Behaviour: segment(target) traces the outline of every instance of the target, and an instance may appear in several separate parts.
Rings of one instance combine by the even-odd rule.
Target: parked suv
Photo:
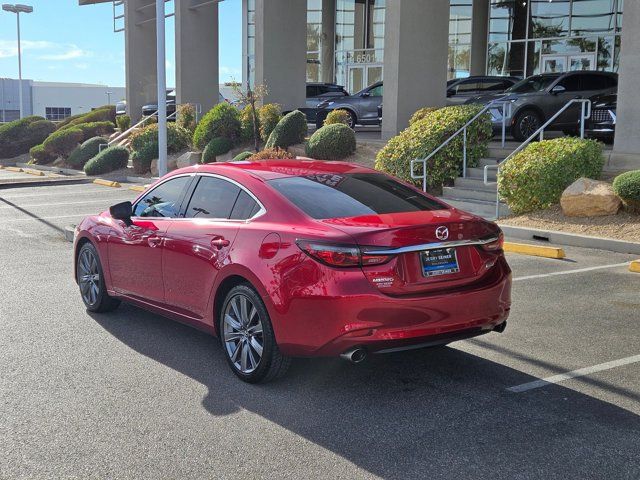
[[[502,94],[495,94],[480,96],[469,99],[466,103],[477,103],[486,104],[498,100],[508,100],[512,102],[511,114],[507,119],[512,136],[518,141],[523,141],[529,137],[568,102],[573,99],[584,98],[590,98],[600,94],[615,93],[617,89],[618,76],[614,73],[591,71],[577,71],[564,73],[551,73],[531,76],[517,83],[508,89]],[[549,130],[559,130],[569,134],[576,134],[580,109],[580,104],[575,104],[560,115],[553,124],[549,126]],[[500,108],[490,110],[493,118],[494,130],[498,131],[502,124],[502,113]]]
[[[356,124],[363,125],[378,125],[378,107],[382,104],[383,90],[383,82],[377,82],[370,86],[353,95],[328,99],[321,103],[317,106],[319,110],[316,119],[316,126],[320,128],[329,112],[333,110],[345,110],[348,115],[349,127],[354,128]]]
[[[348,92],[340,85],[329,83],[306,83],[306,103],[304,108],[299,108],[307,117],[307,121],[310,123],[315,123],[319,109],[317,105],[334,98],[345,97],[349,96]]]

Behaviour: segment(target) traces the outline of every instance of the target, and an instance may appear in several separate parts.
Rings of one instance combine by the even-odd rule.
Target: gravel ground
[[[547,210],[517,216],[507,217],[499,221],[499,224],[564,232],[629,241],[640,242],[640,215],[629,213],[625,211],[621,211],[616,215],[596,217],[568,217],[563,214],[560,206],[555,206]]]

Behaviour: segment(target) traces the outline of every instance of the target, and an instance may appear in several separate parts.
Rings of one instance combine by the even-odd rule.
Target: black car
[[[608,143],[612,143],[614,138],[616,121],[617,94],[613,93],[609,94],[599,95],[591,98],[592,102],[592,109],[590,118],[585,123],[585,135],[589,137],[598,139]]]
[[[116,112],[116,116],[125,115],[126,113],[126,100],[124,100],[116,103],[116,107],[115,108]]]
[[[329,99],[344,97],[349,95],[343,86],[331,83],[306,83],[306,102],[305,107],[298,109],[307,115],[307,121],[310,123],[315,123],[316,121],[318,110],[319,112],[318,105]]]
[[[176,110],[176,95],[175,91],[168,91],[166,99],[166,104],[167,116],[174,114]],[[144,105],[142,108],[142,116],[155,116],[158,110],[158,106],[157,102],[150,104]]]

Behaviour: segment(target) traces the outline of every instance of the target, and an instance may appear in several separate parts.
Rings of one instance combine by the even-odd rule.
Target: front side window
[[[379,85],[369,90],[369,93],[371,97],[382,97],[383,95],[383,85]]]
[[[155,188],[140,199],[134,207],[133,216],[138,217],[159,217],[174,218],[178,216],[180,208],[180,204],[184,191],[191,179],[192,178],[187,176],[173,179],[167,181]]]
[[[442,204],[425,196],[388,176],[376,173],[359,173],[357,174],[322,174],[281,178],[272,180],[268,183],[309,216],[316,219],[340,218],[406,212],[430,211],[446,208]]]
[[[574,92],[582,90],[581,84],[581,80],[579,75],[569,75],[560,81],[557,85],[564,87],[567,92]]]

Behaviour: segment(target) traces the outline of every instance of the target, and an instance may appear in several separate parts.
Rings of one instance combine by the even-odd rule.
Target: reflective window
[[[189,202],[185,216],[189,218],[205,218],[228,219],[236,202],[241,189],[236,185],[228,181],[216,177],[202,176]]]
[[[531,9],[530,18],[530,30],[529,34],[530,38],[549,38],[565,36],[568,34],[570,22],[571,0],[555,0],[551,2],[548,0],[530,0]]]
[[[167,181],[155,188],[141,198],[134,208],[133,216],[142,217],[161,217],[174,218],[178,216],[179,212],[181,199],[185,189],[192,177],[184,176],[173,179]]]
[[[569,75],[558,82],[558,85],[564,87],[567,92],[572,92],[581,91],[582,89],[581,79],[581,75]]]
[[[45,107],[45,116],[47,120],[54,121],[60,121],[65,119],[71,115],[71,108],[67,107]]]
[[[236,200],[229,217],[230,219],[241,220],[245,220],[249,219],[255,215],[260,211],[260,206],[248,193],[241,189],[240,192]]]
[[[618,14],[615,0],[574,0],[572,6],[571,29],[571,34],[577,36],[598,33],[614,33],[620,30],[621,25],[618,25]]]
[[[379,85],[369,90],[369,93],[371,97],[382,97],[383,95],[383,85]]]

